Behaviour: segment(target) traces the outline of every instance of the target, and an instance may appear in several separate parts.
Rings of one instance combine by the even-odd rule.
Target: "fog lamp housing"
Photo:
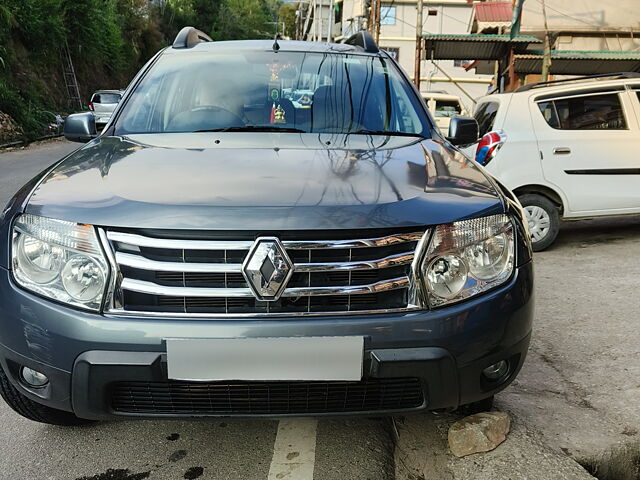
[[[24,366],[20,372],[21,379],[30,387],[40,388],[46,386],[49,382],[48,377],[44,374],[28,367]]]
[[[509,362],[505,360],[500,360],[500,361],[487,367],[482,370],[482,373],[486,380],[492,382],[496,382],[500,381],[506,377],[509,372]]]

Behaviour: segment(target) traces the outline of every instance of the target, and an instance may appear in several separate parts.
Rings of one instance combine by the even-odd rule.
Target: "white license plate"
[[[314,337],[199,339],[177,338],[166,339],[168,372],[169,379],[199,381],[245,380],[264,381],[356,381],[362,379],[364,337],[350,336],[348,337]]]

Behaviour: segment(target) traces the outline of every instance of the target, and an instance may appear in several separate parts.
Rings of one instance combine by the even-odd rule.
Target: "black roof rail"
[[[185,26],[187,27],[182,28],[175,38],[175,39],[172,45],[173,48],[190,48],[199,43],[206,42],[211,42],[213,41],[208,35],[201,31],[193,27]]]
[[[343,43],[350,45],[362,47],[365,52],[372,53],[378,53],[379,49],[372,36],[366,31],[360,31],[348,38]]]
[[[516,89],[514,92],[522,92],[537,88],[558,84],[585,81],[593,79],[627,79],[640,78],[640,72],[619,72],[617,73],[601,74],[589,75],[567,79],[555,80],[543,82],[538,82],[522,86]]]

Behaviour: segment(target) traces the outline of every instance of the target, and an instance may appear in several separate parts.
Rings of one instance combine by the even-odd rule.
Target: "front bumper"
[[[364,413],[451,408],[483,399],[506,387],[515,377],[523,364],[529,344],[533,314],[533,270],[531,262],[518,268],[508,283],[488,293],[460,304],[435,310],[394,314],[304,318],[232,319],[111,318],[71,309],[25,292],[14,285],[7,270],[0,269],[0,364],[16,387],[24,394],[36,401],[54,408],[73,412],[81,418],[100,419],[122,416],[207,416],[206,411],[176,413],[115,410],[113,400],[113,386],[123,382],[159,385],[167,382],[165,339],[178,337],[203,338],[322,336],[360,335],[365,337],[364,380],[407,378],[418,379],[423,400],[410,406],[357,409],[353,410],[293,411],[293,415],[327,413]],[[18,379],[21,366],[28,366],[47,375],[51,382],[43,389],[29,388]],[[481,375],[483,369],[501,360],[510,360],[509,374],[498,383],[487,383]],[[215,412],[210,415],[255,415],[251,410]],[[268,409],[258,411],[257,415],[269,415]],[[278,410],[277,417],[289,414]]]

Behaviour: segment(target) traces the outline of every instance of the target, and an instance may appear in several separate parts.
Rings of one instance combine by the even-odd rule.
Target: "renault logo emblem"
[[[282,293],[293,272],[294,267],[279,239],[274,237],[260,237],[253,244],[243,264],[242,271],[244,277],[256,298],[262,301],[276,301]]]

